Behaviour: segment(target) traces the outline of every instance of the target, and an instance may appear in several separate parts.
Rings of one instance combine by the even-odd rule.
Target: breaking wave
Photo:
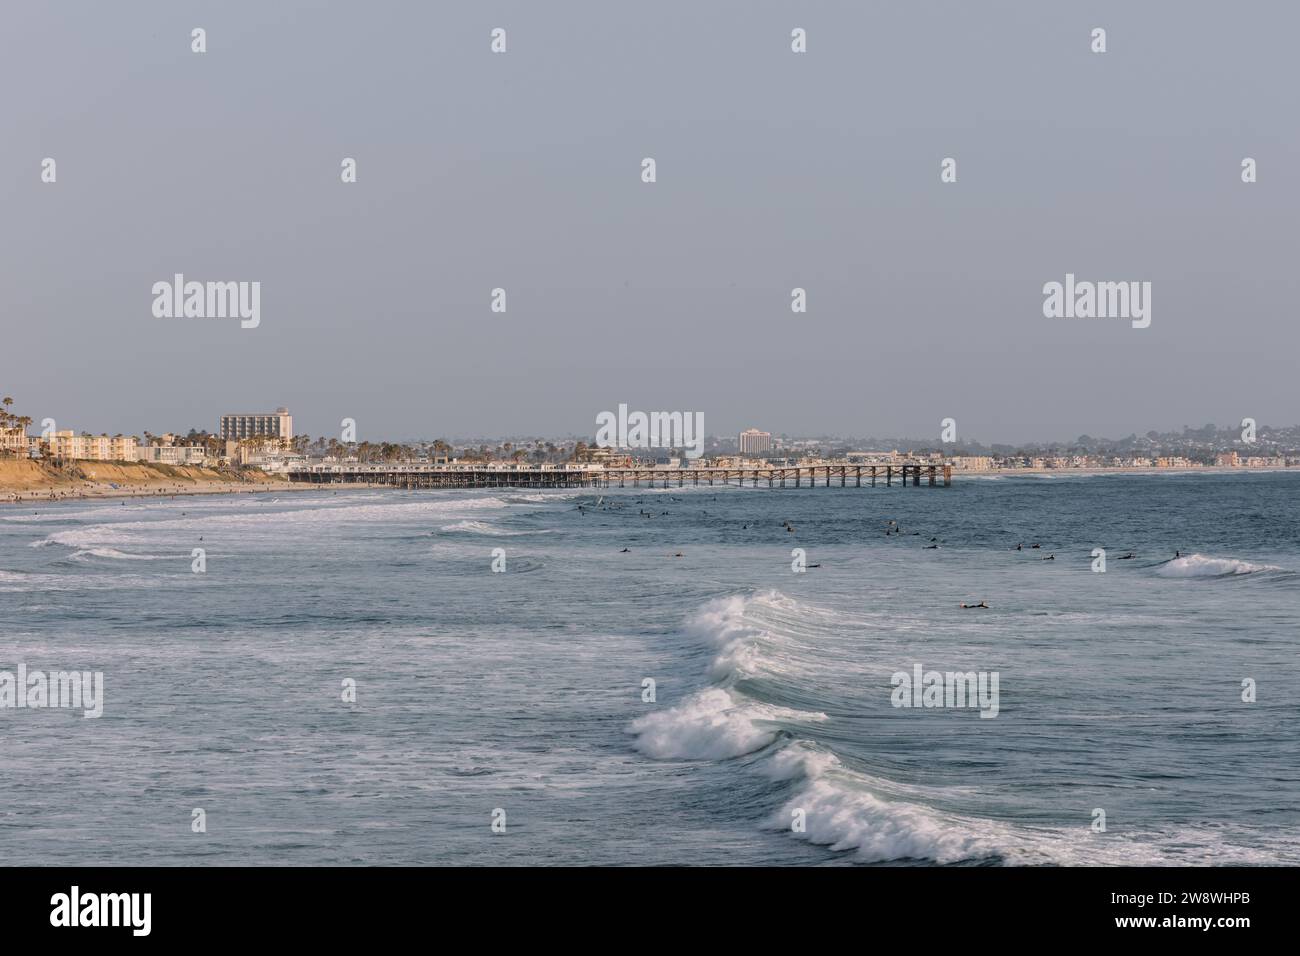
[[[1237,559],[1209,557],[1201,554],[1192,554],[1167,561],[1158,567],[1156,573],[1162,577],[1177,578],[1219,578],[1284,570],[1278,566],[1259,564]]]
[[[760,795],[773,809],[755,817],[755,826],[852,855],[860,863],[915,861],[948,864],[1069,865],[1079,864],[1268,863],[1295,851],[1289,843],[1254,848],[1236,843],[1234,834],[1220,829],[1195,827],[1130,835],[1094,834],[1085,815],[1077,827],[1040,827],[1006,822],[961,809],[979,796],[972,788],[918,786],[890,780],[849,765],[830,748],[805,736],[813,727],[824,726],[834,739],[834,720],[823,712],[754,699],[741,688],[750,678],[761,677],[765,688],[784,682],[817,680],[808,653],[808,636],[822,641],[846,624],[832,612],[806,605],[775,591],[712,599],[687,620],[683,633],[714,651],[708,670],[715,683],[690,694],[673,706],[634,719],[628,729],[640,754],[658,760],[720,762],[760,787]]]

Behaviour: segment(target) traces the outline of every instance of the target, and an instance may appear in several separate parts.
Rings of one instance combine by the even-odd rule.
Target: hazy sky
[[[778,432],[938,436],[940,418],[956,418],[959,439],[1017,441],[1240,421],[1297,423],[1300,185],[1300,5],[1291,3],[795,2],[469,2],[6,2],[0,10],[0,387],[24,414],[95,432],[216,428],[220,413],[289,406],[301,432],[337,434],[342,417],[356,418],[359,439],[593,432],[598,411],[618,408],[701,411],[710,434],[756,426]],[[155,319],[151,286],[179,271],[189,279],[261,281],[261,326],[242,330],[237,319]],[[1151,281],[1152,322],[1044,318],[1042,285],[1070,272],[1082,279]],[[808,314],[790,312],[792,287],[807,288]],[[507,29],[508,53],[489,52],[491,28]],[[344,156],[358,160],[358,183],[339,181]],[[942,158],[957,159],[957,183],[939,182]],[[808,53],[790,52],[792,28],[807,29]],[[641,183],[641,158],[656,158],[658,182]],[[1090,52],[1092,28],[1106,28],[1108,53]],[[508,312],[489,311],[492,288],[507,289]],[[1242,184],[1240,162],[1256,158],[1259,182]],[[206,28],[208,52],[190,52],[192,28]],[[42,158],[57,160],[57,183],[40,182]]]

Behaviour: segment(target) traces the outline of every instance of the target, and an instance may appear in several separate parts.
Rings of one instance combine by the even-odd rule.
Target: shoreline
[[[16,506],[37,503],[49,504],[64,501],[89,500],[167,498],[204,495],[239,494],[258,494],[322,490],[326,487],[351,490],[381,487],[369,484],[343,483],[327,486],[273,480],[260,482],[246,481],[202,481],[189,484],[164,485],[122,486],[114,488],[106,484],[92,483],[90,487],[47,486],[34,489],[0,488],[0,505]]]

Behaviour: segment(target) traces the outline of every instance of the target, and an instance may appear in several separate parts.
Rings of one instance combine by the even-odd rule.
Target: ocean
[[[957,476],[951,489],[700,487],[555,492],[350,490],[27,504],[0,509],[0,672],[103,672],[102,717],[66,707],[0,708],[0,853],[8,864],[431,864],[1020,865],[1300,863],[1300,629],[1300,474]],[[929,707],[895,684],[917,673],[977,674],[996,699]]]

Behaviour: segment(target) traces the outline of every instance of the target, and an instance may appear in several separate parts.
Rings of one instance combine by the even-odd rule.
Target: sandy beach
[[[195,466],[177,466],[137,463],[82,461],[61,469],[35,460],[0,459],[0,503],[11,504],[97,498],[127,498],[214,494],[233,494],[317,490],[319,486],[295,483],[263,472],[235,472]],[[365,485],[349,485],[345,487],[369,487]]]

